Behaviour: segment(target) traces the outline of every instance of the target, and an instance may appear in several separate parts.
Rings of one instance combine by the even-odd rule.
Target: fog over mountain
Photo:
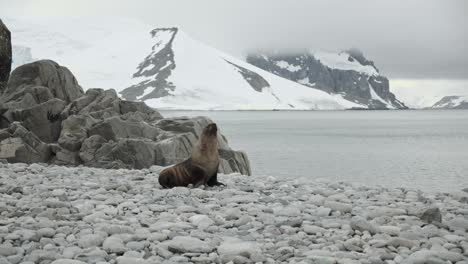
[[[136,17],[155,27],[178,26],[192,36],[228,53],[240,56],[254,49],[269,49],[292,50],[300,49],[339,50],[356,47],[362,50],[381,65],[381,70],[391,78],[423,78],[466,79],[468,74],[468,25],[466,20],[468,5],[466,1],[460,0],[442,1],[424,0],[406,1],[402,0],[382,1],[365,0],[351,1],[342,0],[316,1],[243,0],[229,1],[204,0],[198,1],[163,1],[141,0],[136,1],[114,0],[93,1],[23,0],[14,1],[0,0],[0,16],[46,16],[106,16],[110,15]]]

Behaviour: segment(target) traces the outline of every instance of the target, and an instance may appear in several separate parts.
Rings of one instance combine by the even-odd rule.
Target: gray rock
[[[40,86],[47,87],[54,96],[56,98],[68,103],[83,95],[83,91],[82,89],[73,75],[67,68],[59,65],[57,63],[50,60],[43,60],[23,65],[17,68],[11,73],[6,90],[4,91],[3,96],[8,99],[10,95],[16,94],[19,90],[29,86]]]
[[[49,143],[57,141],[60,134],[61,126],[61,121],[60,114],[67,104],[62,100],[55,98],[43,103],[30,107],[12,111],[12,121],[19,121],[22,125],[33,133],[44,142]]]
[[[9,256],[17,254],[17,249],[12,246],[8,244],[2,244],[4,245],[0,245],[0,256],[8,257]]]
[[[65,149],[72,151],[80,150],[81,146],[83,142],[88,136],[88,130],[93,124],[97,122],[97,120],[93,118],[89,115],[72,115],[62,122],[62,129],[58,140],[58,144]]]
[[[364,231],[368,231],[369,233],[373,234],[377,233],[377,229],[374,225],[367,221],[363,218],[358,216],[356,216],[351,219],[350,224],[351,228],[355,230],[358,230],[362,232]]]
[[[7,27],[4,24],[0,18],[0,96],[5,88],[10,75],[12,59],[12,51],[11,38],[11,34]]]
[[[0,143],[0,158],[5,159],[12,163],[15,162],[33,163],[36,162],[45,162],[49,160],[51,152],[48,146],[43,142],[33,133],[24,128],[20,123],[16,122],[10,125],[9,130],[11,137],[3,140]]]
[[[128,250],[127,249],[123,243],[122,239],[116,236],[112,236],[107,238],[106,238],[103,243],[103,248],[106,252],[111,253],[123,254],[124,253]]]
[[[207,243],[199,239],[188,236],[177,236],[172,239],[172,240],[167,242],[168,244],[168,248],[171,252],[178,253],[208,253],[213,251],[215,247],[213,247]]]
[[[428,223],[436,222],[441,223],[442,221],[442,216],[439,208],[435,207],[436,208],[430,208],[424,211],[420,217],[422,220]]]

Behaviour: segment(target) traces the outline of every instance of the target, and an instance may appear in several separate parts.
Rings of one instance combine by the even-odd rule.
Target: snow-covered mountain
[[[438,109],[468,109],[468,96],[464,95],[466,96],[446,96],[434,104],[431,108]]]
[[[167,28],[151,30],[149,26],[140,22],[121,18],[112,18],[86,19],[80,18],[29,20],[4,18],[12,33],[14,67],[33,60],[42,59],[51,59],[70,68],[84,88],[115,88],[125,99],[141,100],[156,108],[187,109],[331,109],[366,108],[367,105],[347,100],[340,94],[332,94],[297,83],[260,69],[250,64],[217,50],[191,38],[178,28]]]
[[[139,65],[133,76],[134,84],[121,92],[122,97],[131,100],[141,100],[154,107],[186,109],[341,109],[364,106],[345,100],[339,95],[332,95],[316,89],[311,89],[303,85],[282,78],[226,54],[193,39],[177,28],[159,28],[151,32],[154,44],[149,53]]]
[[[313,88],[319,89],[331,94],[337,94],[341,95],[346,99],[361,104],[365,105],[370,108],[379,109],[383,108],[392,109],[403,109],[407,107],[396,98],[394,94],[390,92],[389,81],[386,77],[380,74],[373,61],[368,60],[360,50],[352,49],[338,53],[334,52],[319,52],[307,51],[296,54],[266,53],[255,53],[247,56],[247,61],[254,65],[277,75],[304,85]]]

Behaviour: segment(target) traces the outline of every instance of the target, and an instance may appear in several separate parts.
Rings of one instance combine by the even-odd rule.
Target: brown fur
[[[170,188],[178,186],[187,186],[191,184],[195,187],[202,185],[214,186],[215,185],[224,185],[217,181],[217,174],[219,163],[218,145],[217,136],[217,127],[215,123],[211,123],[205,127],[199,139],[193,149],[191,157],[188,159],[171,167],[164,169],[159,176],[159,184],[165,188]]]

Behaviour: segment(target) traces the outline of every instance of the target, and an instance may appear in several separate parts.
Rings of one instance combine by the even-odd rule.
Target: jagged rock
[[[3,23],[0,18],[0,95],[1,95],[6,86],[7,81],[8,81],[11,69],[12,57],[11,34],[7,27]]]
[[[21,66],[13,72],[5,92],[0,100],[0,159],[5,159],[9,162],[44,162],[62,165],[82,165],[106,168],[148,168],[154,165],[166,166],[183,161],[190,156],[192,149],[205,126],[213,122],[206,117],[164,119],[157,111],[140,102],[122,101],[114,90],[90,89],[83,93],[74,76],[65,68],[51,61],[39,61]],[[225,173],[238,172],[250,175],[250,166],[245,153],[231,150],[224,136],[219,135],[218,139],[221,157],[219,171]]]
[[[114,117],[107,118],[102,121],[96,123],[89,128],[89,135],[100,135],[107,140],[116,140],[119,138],[145,138],[153,140],[156,140],[160,133],[158,129],[150,125],[143,121],[133,120],[123,120],[121,116],[112,116]]]
[[[93,124],[97,122],[97,120],[93,118],[89,115],[72,115],[62,122],[62,129],[58,140],[58,144],[65,149],[72,151],[76,151],[80,150],[82,143],[88,136],[88,130]]]
[[[114,90],[92,89],[88,89],[84,95],[71,102],[63,112],[61,116],[67,117],[70,115],[89,114],[95,118],[99,119],[114,116],[120,114],[119,107],[119,99],[116,92]]]
[[[178,163],[190,157],[192,149],[197,140],[196,136],[191,133],[185,133],[183,134],[175,135],[169,138],[160,141],[155,144],[155,163],[161,166],[165,166],[173,164]]]
[[[225,173],[239,172],[244,175],[251,175],[251,170],[249,161],[247,156],[245,152],[240,151],[236,151],[223,149],[219,149],[219,153],[221,161],[219,170]]]
[[[99,149],[106,141],[102,136],[98,135],[93,135],[88,138],[85,139],[82,144],[79,154],[80,159],[84,162],[85,165],[90,166],[91,166],[94,160],[96,160],[96,157],[95,157],[97,149]]]
[[[104,144],[96,151],[95,156],[96,167],[113,168],[134,168],[138,169],[147,168],[155,164],[155,159],[154,144],[151,140],[145,139],[120,139],[119,141],[106,143]]]
[[[43,103],[39,104],[31,107],[13,111],[12,115],[13,119],[12,121],[20,121],[24,127],[31,131],[36,135],[43,141],[49,143],[57,141],[60,134],[61,126],[61,120],[60,115],[61,111],[65,108],[66,104],[65,101],[55,98]]]
[[[19,122],[15,122],[10,125],[9,131],[10,137],[2,140],[0,143],[0,159],[5,159],[9,162],[22,162],[27,163],[42,162],[46,162],[50,159],[51,152],[48,146],[43,142],[33,133],[22,126]]]
[[[120,100],[120,112],[121,114],[125,114],[134,113],[143,114],[144,120],[148,121],[148,122],[157,120],[163,118],[161,114],[148,106],[143,102],[136,102]]]

